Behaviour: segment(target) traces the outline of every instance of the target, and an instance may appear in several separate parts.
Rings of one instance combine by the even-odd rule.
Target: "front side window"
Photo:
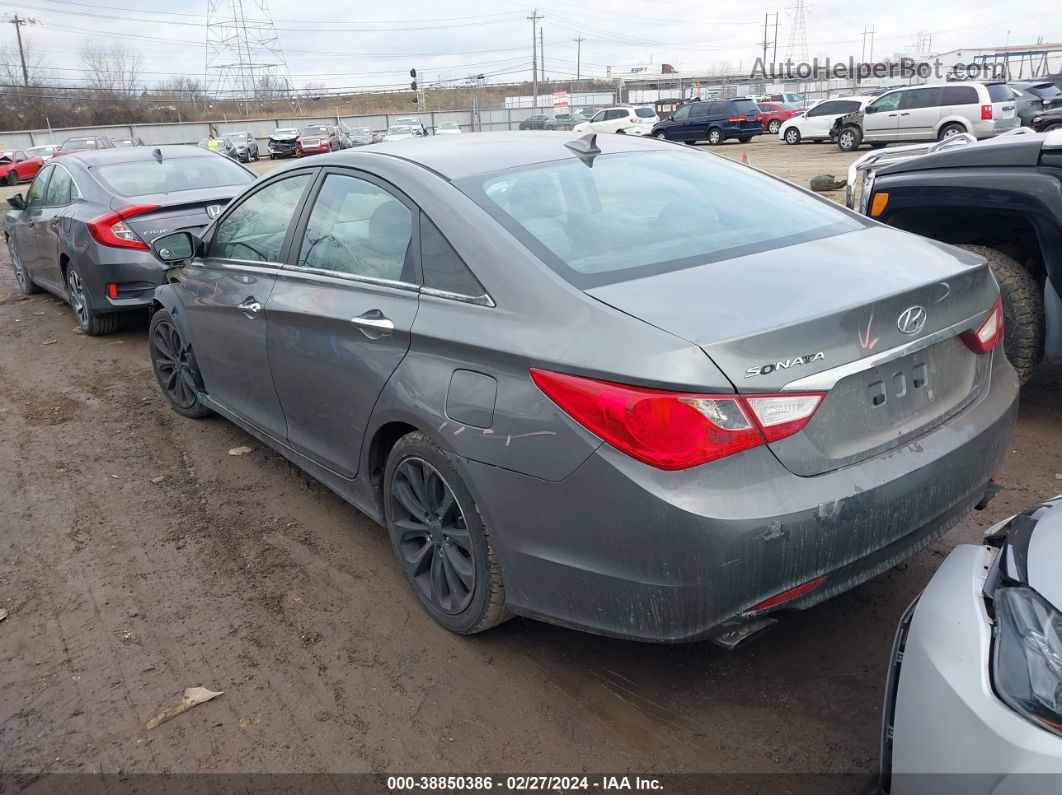
[[[52,176],[46,192],[44,205],[52,207],[62,207],[68,205],[78,194],[77,189],[71,176],[65,168],[54,166]]]
[[[48,181],[50,176],[56,167],[54,166],[48,166],[40,171],[33,181],[27,193],[25,203],[26,209],[32,209],[43,205]]]
[[[209,257],[215,258],[257,262],[278,262],[282,246],[295,211],[311,179],[311,174],[299,174],[275,182],[255,192],[231,211],[219,224],[210,247]]]
[[[681,120],[685,119],[689,116],[690,110],[690,105],[684,105],[675,111],[672,116],[672,120]]]
[[[828,202],[788,187],[782,182],[724,160],[682,150],[611,154],[594,157],[592,169],[574,158],[456,180],[455,185],[473,199],[544,262],[576,287],[587,288],[769,250],[862,228],[862,223]],[[638,185],[638,201],[631,202],[631,185]]]
[[[603,121],[606,117],[606,111],[600,111],[594,115],[590,121],[597,122]]]
[[[884,112],[897,110],[904,92],[894,92],[885,95],[874,101],[869,105],[877,112]]]
[[[298,265],[360,276],[413,283],[415,278],[411,248],[413,217],[409,208],[392,194],[372,182],[356,177],[339,174],[328,174],[316,199],[309,218],[299,254]]]

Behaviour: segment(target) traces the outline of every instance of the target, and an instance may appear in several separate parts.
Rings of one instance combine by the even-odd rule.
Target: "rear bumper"
[[[723,129],[725,139],[752,137],[763,134],[768,131],[762,126],[758,129],[746,129],[725,127]]]
[[[1017,381],[1013,371],[998,352],[991,389],[976,403],[921,438],[861,463],[815,477],[794,476],[764,447],[689,470],[666,473],[641,464],[604,445],[568,478],[555,483],[467,460],[461,464],[498,547],[510,606],[516,612],[597,633],[657,642],[682,642],[711,637],[726,643],[721,635],[757,616],[749,612],[753,605],[814,578],[825,577],[823,585],[784,607],[803,609],[877,575],[937,539],[979,502],[1004,456],[1016,415]]]
[[[148,252],[138,252],[124,255],[130,258],[124,262],[86,265],[81,267],[81,274],[89,295],[89,299],[93,308],[100,313],[143,310],[151,304],[156,286],[165,284],[167,267]],[[118,298],[112,298],[107,295],[107,286],[111,283],[117,284]]]
[[[956,548],[937,571],[913,609],[902,648],[894,648],[892,685],[895,693],[891,711],[887,692],[882,765],[882,788],[894,795],[1021,793],[1056,793],[1062,791],[1062,740],[1021,717],[995,697],[990,678],[992,626],[981,596],[986,560],[985,547],[965,545]]]

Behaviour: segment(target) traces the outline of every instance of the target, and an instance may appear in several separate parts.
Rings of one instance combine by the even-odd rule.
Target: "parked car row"
[[[218,413],[271,447],[386,528],[408,587],[429,618],[456,634],[478,634],[517,614],[605,635],[659,643],[707,639],[732,650],[783,620],[786,611],[808,609],[906,560],[992,500],[1016,418],[1019,379],[1005,352],[1005,307],[987,258],[880,224],[876,206],[908,207],[883,166],[866,187],[870,218],[743,165],[666,143],[763,134],[762,111],[751,98],[689,103],[639,134],[558,136],[515,132],[405,140],[293,162],[257,180],[238,162],[190,146],[75,153],[47,163],[4,221],[19,289],[47,289],[70,302],[86,334],[110,332],[120,309],[149,309],[148,354],[161,392],[177,415],[195,419]],[[926,788],[911,775],[940,772],[1062,772],[1062,595],[1058,592],[1062,515],[1053,501],[997,525],[981,547],[957,547],[900,626],[884,710],[882,784],[895,795]],[[1030,135],[1001,137],[970,151],[1042,141],[1029,184],[1062,167],[1062,141]],[[999,776],[985,775],[961,791],[995,791]],[[962,147],[950,142],[926,158],[953,157]]]

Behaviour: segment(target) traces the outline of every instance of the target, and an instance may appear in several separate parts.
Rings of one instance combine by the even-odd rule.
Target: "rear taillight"
[[[823,393],[801,393],[751,396],[703,394],[676,392],[624,385],[532,368],[530,375],[535,384],[563,410],[590,431],[629,456],[659,469],[678,470],[706,463],[792,435],[805,426],[821,403]]]
[[[728,121],[732,123],[738,122],[742,122],[747,121],[747,117],[743,115],[730,116]]]
[[[998,345],[1003,338],[1004,332],[1004,322],[1001,298],[997,298],[996,302],[986,318],[976,331],[969,331],[962,334],[961,339],[972,352],[979,354],[984,354],[989,352]]]
[[[134,231],[124,222],[128,218],[158,209],[159,205],[133,205],[106,214],[88,222],[87,226],[92,237],[98,242],[107,246],[127,248],[142,250],[148,250],[149,246],[137,236]]]
[[[993,120],[993,104],[981,105],[981,120]]]

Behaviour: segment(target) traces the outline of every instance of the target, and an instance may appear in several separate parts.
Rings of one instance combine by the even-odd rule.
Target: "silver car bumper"
[[[988,547],[961,545],[953,551],[933,577],[900,630],[892,662],[884,712],[882,771],[884,787],[893,795],[960,795],[999,794],[1044,795],[1062,793],[1062,739],[1028,722],[996,697],[990,678],[990,656],[993,627],[981,593],[992,552]]]

